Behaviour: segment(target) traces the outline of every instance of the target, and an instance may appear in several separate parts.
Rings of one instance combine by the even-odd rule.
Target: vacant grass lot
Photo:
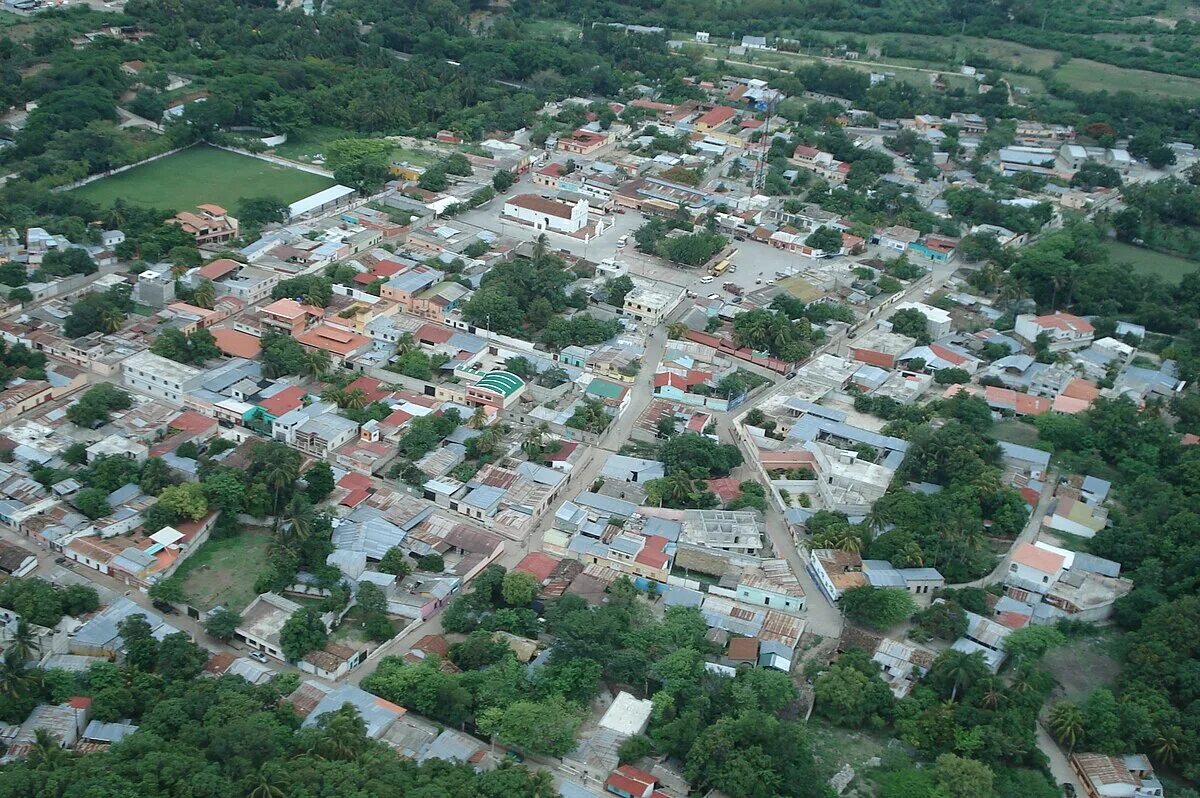
[[[1108,251],[1112,262],[1128,264],[1136,271],[1145,274],[1156,275],[1171,283],[1177,283],[1183,275],[1200,269],[1200,263],[1180,256],[1161,253],[1149,249],[1115,241],[1107,241],[1104,245]]]
[[[991,432],[992,436],[998,440],[1018,445],[1030,447],[1036,447],[1039,437],[1036,427],[1027,422],[1014,419],[1008,419],[992,425]]]
[[[235,537],[208,541],[180,566],[176,574],[189,601],[195,607],[206,610],[221,605],[238,613],[245,608],[255,596],[254,585],[257,578],[266,568],[271,539],[267,531],[249,530]]]
[[[241,199],[268,196],[290,203],[334,185],[330,179],[249,157],[201,145],[119,174],[95,182],[74,191],[80,196],[107,207],[118,199],[141,206],[184,211],[206,203],[213,203],[234,211]]]
[[[1128,91],[1137,93],[1147,92],[1173,98],[1190,99],[1200,99],[1200,79],[1191,78],[1141,70],[1123,68],[1084,59],[1073,59],[1055,71],[1055,77],[1077,89],[1091,92],[1106,91],[1111,92]]]

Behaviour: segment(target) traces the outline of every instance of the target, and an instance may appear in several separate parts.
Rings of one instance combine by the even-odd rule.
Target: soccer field
[[[77,189],[73,193],[107,207],[118,199],[137,205],[177,211],[193,208],[200,204],[213,203],[234,212],[241,199],[268,196],[290,203],[334,185],[331,179],[208,146],[199,145],[120,174],[102,179]]]

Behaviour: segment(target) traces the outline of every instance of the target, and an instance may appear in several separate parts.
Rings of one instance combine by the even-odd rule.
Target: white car
[[[720,300],[721,298],[719,294],[714,293],[709,295],[708,295],[707,299],[712,300]]]
[[[267,664],[269,661],[268,657],[264,653],[257,651],[251,651],[248,656],[252,659],[263,664]]]

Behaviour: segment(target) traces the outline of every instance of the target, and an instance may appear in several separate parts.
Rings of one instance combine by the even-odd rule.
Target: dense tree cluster
[[[186,795],[232,796],[335,795],[356,798],[424,795],[475,798],[518,796],[545,798],[553,794],[548,775],[510,764],[482,775],[469,766],[435,759],[420,765],[400,757],[383,743],[371,741],[357,712],[348,707],[323,716],[313,728],[300,729],[301,717],[279,700],[297,685],[296,677],[287,674],[257,687],[239,678],[193,679],[205,659],[202,651],[175,634],[158,643],[149,671],[134,663],[96,665],[77,678],[62,671],[52,672],[49,700],[60,701],[79,693],[93,696],[92,715],[107,720],[131,718],[140,730],[105,752],[73,757],[51,741],[39,743],[26,761],[0,769],[0,793],[13,798],[37,798],[57,792],[102,795],[134,795],[151,798]],[[156,641],[137,638],[139,653]],[[155,761],[164,766],[147,769]]]

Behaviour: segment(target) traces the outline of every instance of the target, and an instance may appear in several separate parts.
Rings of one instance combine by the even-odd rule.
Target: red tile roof
[[[417,341],[426,343],[439,344],[445,343],[454,335],[454,331],[449,328],[438,325],[430,324],[424,324],[415,332],[414,337]]]
[[[507,199],[505,203],[538,213],[570,220],[573,214],[573,206],[560,201],[532,194],[522,194]]]
[[[513,569],[527,573],[535,577],[539,583],[544,582],[548,578],[560,561],[559,559],[542,552],[532,552],[526,555]]]
[[[665,537],[654,535],[647,535],[645,544],[635,559],[636,562],[658,569],[665,568],[670,560],[664,550],[668,542]]]
[[[169,427],[186,433],[198,434],[205,432],[217,426],[216,419],[189,410],[182,413],[169,422]]]
[[[392,395],[392,392],[383,389],[381,381],[367,376],[363,375],[353,381],[346,386],[347,392],[357,389],[362,391],[366,396],[368,402],[376,402]]]
[[[732,477],[726,477],[722,478],[716,478],[707,480],[708,489],[714,493],[725,503],[731,502],[741,496],[742,492],[740,488],[740,480]]]
[[[700,117],[696,121],[696,125],[706,125],[710,127],[716,127],[732,119],[736,113],[736,109],[726,106],[717,106]]]
[[[233,260],[221,258],[213,261],[200,268],[197,272],[199,276],[209,280],[217,280],[241,267],[243,264]]]
[[[1036,317],[1034,321],[1040,328],[1051,328],[1082,333],[1094,333],[1094,327],[1086,320],[1072,314],[1057,312],[1053,314]]]
[[[278,417],[301,406],[303,398],[306,394],[305,390],[296,386],[289,386],[270,397],[259,402],[259,406],[272,416]]]
[[[656,778],[650,774],[628,765],[624,765],[611,773],[605,783],[606,791],[612,788],[626,794],[640,798],[647,795],[657,782]]]
[[[728,648],[728,655],[729,659],[738,661],[751,662],[757,661],[760,641],[754,637],[739,637],[730,640]]]

